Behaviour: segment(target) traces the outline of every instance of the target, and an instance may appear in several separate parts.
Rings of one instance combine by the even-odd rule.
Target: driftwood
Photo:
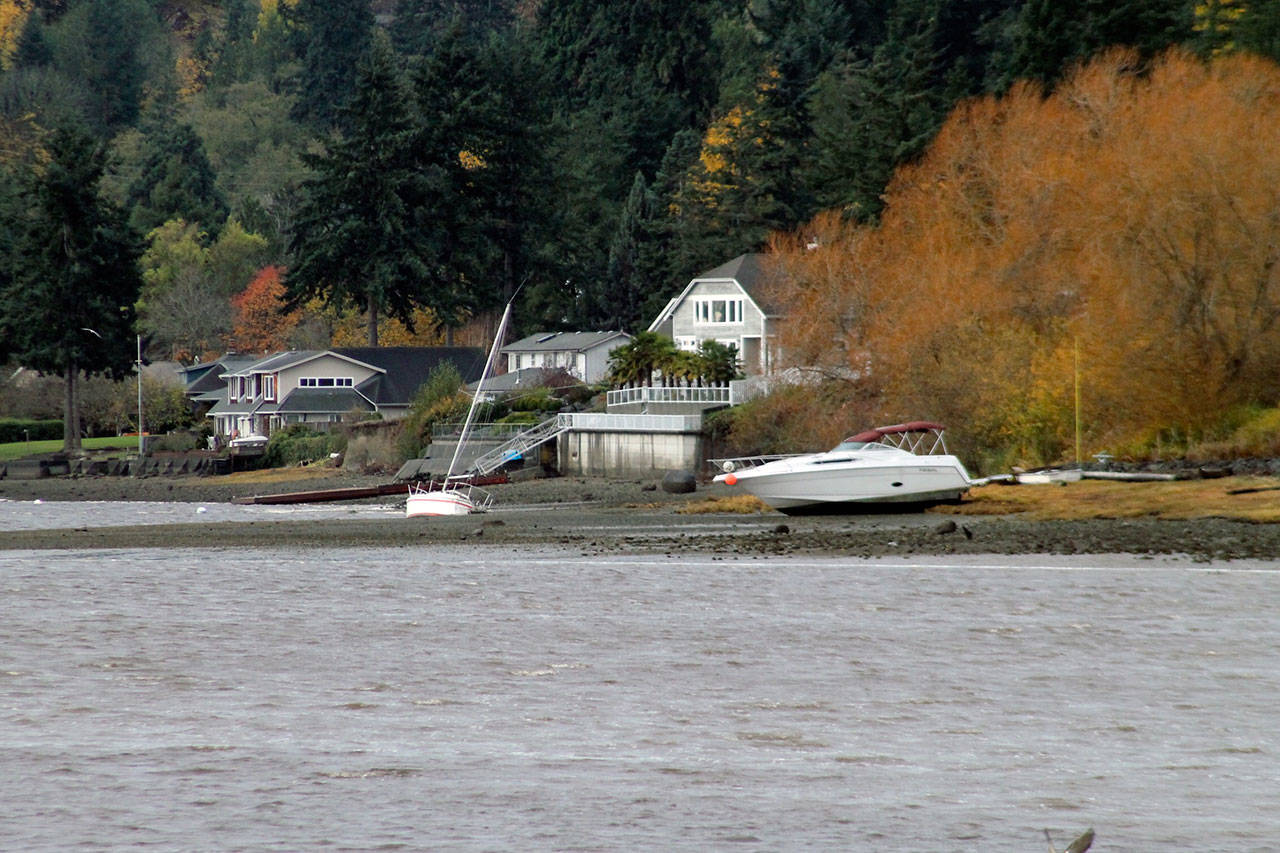
[[[1075,839],[1064,849],[1064,853],[1085,853],[1092,845],[1094,838],[1094,831],[1091,827]],[[1058,853],[1055,849],[1048,828],[1044,830],[1050,853]]]

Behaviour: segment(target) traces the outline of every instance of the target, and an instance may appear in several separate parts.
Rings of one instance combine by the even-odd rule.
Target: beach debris
[[[1094,838],[1094,828],[1090,828],[1076,838],[1064,849],[1063,853],[1085,853],[1092,845]],[[1057,853],[1052,841],[1049,830],[1046,828],[1044,831],[1046,839],[1048,843],[1050,853]]]
[[[961,524],[961,529],[966,539],[973,540],[974,533],[966,526]]]
[[[790,534],[790,529],[788,525],[783,523],[784,524],[778,524],[773,528],[773,532],[777,534]]]
[[[954,520],[947,520],[935,526],[935,533],[939,535],[947,535],[956,532],[958,526]]]

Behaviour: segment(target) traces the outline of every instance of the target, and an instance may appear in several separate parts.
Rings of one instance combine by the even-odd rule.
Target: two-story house
[[[712,340],[736,346],[744,372],[748,374],[767,374],[777,360],[776,336],[780,313],[768,302],[764,292],[765,274],[759,254],[744,254],[691,280],[682,292],[671,300],[649,327],[649,331],[667,335],[682,350],[696,350],[703,341]]]
[[[355,413],[375,413],[387,421],[404,417],[417,390],[440,364],[451,362],[465,382],[477,379],[483,371],[485,353],[477,347],[358,347],[276,353],[229,369],[220,374],[226,386],[222,396],[209,411],[217,435],[228,440],[250,436],[266,436],[281,426],[300,423],[325,428]]]
[[[541,333],[529,336],[503,347],[501,351],[507,358],[507,372],[513,374],[526,368],[562,369],[583,382],[593,384],[602,380],[607,372],[609,355],[613,350],[630,342],[631,337],[620,331],[605,332],[563,332]]]

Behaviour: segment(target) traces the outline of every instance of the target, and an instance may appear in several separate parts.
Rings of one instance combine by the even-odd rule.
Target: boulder
[[[670,471],[662,478],[661,487],[663,491],[673,494],[684,494],[696,492],[696,478],[692,473],[685,471]]]

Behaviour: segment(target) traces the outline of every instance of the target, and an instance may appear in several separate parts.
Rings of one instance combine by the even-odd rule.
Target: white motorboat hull
[[[866,460],[832,461],[819,455],[782,460],[734,473],[720,474],[715,481],[739,486],[773,508],[790,514],[870,511],[879,508],[902,508],[958,501],[972,484],[962,464],[953,456],[916,457],[906,453],[877,465]]]

